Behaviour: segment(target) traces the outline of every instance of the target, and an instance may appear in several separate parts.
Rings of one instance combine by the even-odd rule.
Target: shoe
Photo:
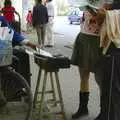
[[[89,96],[89,92],[83,92],[85,93],[80,92],[79,98],[80,96],[79,101],[79,107],[76,113],[72,115],[72,119],[77,119],[81,117],[89,114],[88,111],[88,104]]]
[[[101,118],[103,118],[102,113],[98,113],[100,114],[93,120],[105,120]]]
[[[43,47],[53,47],[53,45],[46,45]]]
[[[76,113],[72,115],[72,119],[77,119],[83,116],[85,116],[89,114],[88,112],[88,108],[79,108],[77,112]]]

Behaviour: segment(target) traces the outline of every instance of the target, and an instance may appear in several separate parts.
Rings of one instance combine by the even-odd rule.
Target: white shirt
[[[54,5],[52,1],[50,3],[49,1],[46,5],[48,12],[48,16],[50,17],[54,17],[54,12],[55,14],[54,9]]]

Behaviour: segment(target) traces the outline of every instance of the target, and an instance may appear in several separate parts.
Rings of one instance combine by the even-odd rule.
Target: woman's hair
[[[7,6],[11,6],[12,4],[11,0],[5,0],[4,4],[5,8]]]

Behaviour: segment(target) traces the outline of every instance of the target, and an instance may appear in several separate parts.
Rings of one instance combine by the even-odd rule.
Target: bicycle
[[[16,117],[18,115],[22,116],[20,118],[19,116],[20,120],[30,120],[32,115],[33,102],[32,93],[29,85],[25,79],[18,73],[15,70],[12,66],[2,66],[4,67],[0,67],[0,99],[0,111],[1,109],[0,119],[9,120],[14,120],[14,117]],[[18,110],[20,107],[19,115],[16,110]],[[23,114],[23,110],[25,111]],[[17,120],[19,120],[18,117]],[[20,112],[21,110],[21,114]],[[16,113],[16,116],[15,115]]]

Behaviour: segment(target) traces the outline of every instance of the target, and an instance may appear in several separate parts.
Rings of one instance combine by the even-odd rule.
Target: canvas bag
[[[13,56],[12,47],[12,41],[14,33],[14,32],[11,28],[7,27],[1,27],[1,24],[0,27],[0,68],[2,66],[6,66],[12,64],[12,54]]]

